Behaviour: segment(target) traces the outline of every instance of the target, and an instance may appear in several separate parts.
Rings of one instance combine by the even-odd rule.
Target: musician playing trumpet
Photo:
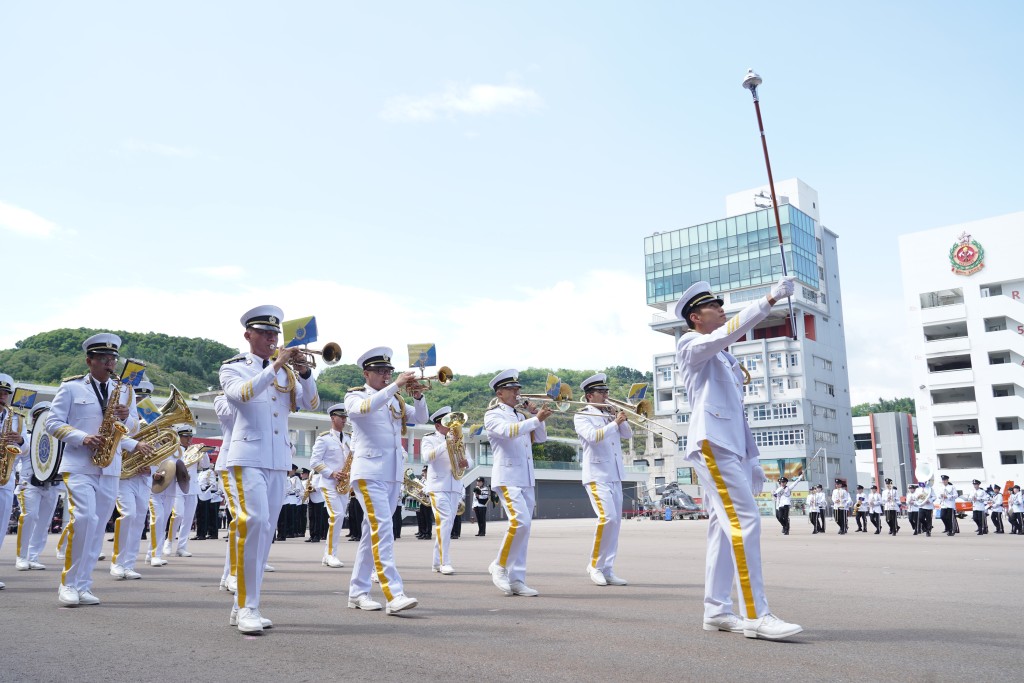
[[[328,411],[330,417],[332,428],[317,438],[313,447],[310,462],[314,479],[313,484],[322,494],[325,500],[329,520],[322,560],[322,565],[333,568],[339,568],[345,566],[338,556],[340,537],[345,516],[348,506],[350,489],[346,487],[339,491],[339,482],[346,480],[350,474],[352,452],[350,435],[343,433],[349,416],[344,404],[339,403],[331,406]]]
[[[442,423],[445,417],[452,413],[451,406],[444,406],[429,417],[435,428],[435,432],[424,436],[421,442],[422,460],[428,464],[424,490],[430,497],[435,534],[435,540],[432,561],[432,571],[447,575],[454,574],[450,552],[450,538],[459,503],[465,496],[465,486],[453,470],[452,459],[456,459],[456,465],[464,476],[471,466],[464,453],[450,453],[448,436],[453,430]]]
[[[585,570],[591,581],[598,586],[612,585],[621,586],[627,585],[627,581],[614,573],[613,566],[617,553],[623,502],[622,483],[624,472],[622,441],[631,439],[633,434],[625,412],[607,408],[609,389],[606,373],[598,373],[582,381],[581,386],[588,406],[577,413],[574,419],[574,426],[583,448],[582,482],[598,518],[591,555]]]

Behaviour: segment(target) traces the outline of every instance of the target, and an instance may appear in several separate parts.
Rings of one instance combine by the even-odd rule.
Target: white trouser
[[[732,588],[736,587],[740,609],[735,613],[742,618],[757,618],[769,612],[763,584],[760,544],[761,515],[751,489],[751,464],[746,458],[705,441],[699,458],[690,460],[704,489],[709,516],[705,584],[704,617],[711,618],[733,613]]]
[[[329,517],[329,525],[325,539],[324,556],[331,556],[338,558],[338,546],[350,496],[346,494],[339,494],[334,486],[321,487]]]
[[[230,514],[230,520],[228,526],[224,570],[222,574],[222,580],[227,580],[229,576],[237,576],[236,560],[237,536],[237,510],[235,500],[232,491],[230,473],[226,470],[219,473],[227,507]]]
[[[150,511],[150,549],[148,555],[162,559],[164,552],[164,543],[167,538],[168,521],[172,514],[176,488],[176,484],[172,484],[162,492],[151,494],[149,507]]]
[[[585,487],[594,510],[598,518],[590,561],[590,566],[606,574],[612,571],[617,552],[619,532],[621,524],[623,495],[621,482],[589,482]]]
[[[43,487],[28,486],[18,494],[21,511],[17,535],[17,556],[22,559],[35,562],[45,547],[50,525],[61,490],[58,486],[48,485]]]
[[[496,489],[509,520],[509,525],[501,543],[496,563],[507,570],[509,582],[525,582],[528,544],[532,521],[532,515],[535,503],[535,487],[515,487],[497,486]]]
[[[429,492],[434,522],[435,539],[432,562],[433,567],[452,564],[449,550],[450,544],[450,538],[458,503],[462,496],[460,492]]]
[[[185,494],[180,491],[175,496],[173,512],[174,516],[172,539],[172,550],[185,551],[193,523],[198,502],[198,494]]]
[[[14,486],[0,488],[0,524],[4,525],[0,530],[0,547],[1,549],[8,530],[7,526],[9,522],[12,510],[14,495]],[[13,480],[13,472],[11,476]]]
[[[109,476],[65,473],[63,477],[68,493],[70,520],[68,524],[64,569],[61,575],[61,584],[82,591],[90,590],[92,583],[92,572],[102,548],[105,526],[113,511],[117,494],[118,476]]]
[[[369,480],[358,480],[353,483],[353,493],[357,496],[364,512],[361,538],[356,552],[348,595],[353,598],[370,592],[372,572],[376,574],[386,600],[390,602],[395,595],[404,594],[404,587],[395,565],[393,551],[394,539],[392,517],[400,499],[401,485],[397,482],[389,482]]]
[[[111,562],[127,569],[134,569],[139,551],[142,533],[144,528],[151,488],[146,476],[135,476],[119,482],[116,504],[120,516],[115,522],[113,551]]]
[[[265,564],[269,554],[277,519],[282,507],[286,476],[286,471],[242,466],[233,466],[228,468],[231,479],[232,494],[236,501],[237,522],[236,537],[236,566],[238,587],[235,596],[235,606],[241,608],[258,609]]]

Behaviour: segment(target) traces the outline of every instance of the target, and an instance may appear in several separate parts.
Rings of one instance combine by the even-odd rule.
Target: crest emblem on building
[[[970,234],[963,232],[949,251],[949,258],[953,273],[968,276],[980,271],[984,266],[984,249],[978,241],[972,239]]]

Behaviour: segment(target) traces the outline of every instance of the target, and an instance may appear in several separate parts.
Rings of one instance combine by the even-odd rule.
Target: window
[[[656,467],[663,467],[665,463],[665,459],[663,458],[655,458],[653,464]]]
[[[816,238],[817,252],[818,254],[822,254],[822,243],[820,238]]]
[[[799,362],[800,358],[799,354],[794,352],[789,354],[788,361],[788,367],[793,368],[799,367]]]
[[[825,370],[832,371],[832,361],[828,359],[816,356],[813,356],[813,363],[815,367]]]
[[[760,396],[763,392],[762,390],[764,386],[764,380],[759,378],[754,378],[751,383],[743,385],[744,396]]]
[[[837,414],[835,409],[823,406],[815,405],[813,407],[813,415],[816,417],[822,417],[826,419],[836,419]]]
[[[833,444],[838,443],[838,435],[834,433],[816,430],[814,432],[814,440],[819,443],[826,443]]]
[[[659,373],[663,382],[670,383],[672,382],[672,370],[671,366],[663,366],[658,368]]]
[[[820,392],[826,393],[830,396],[834,396],[834,385],[825,382],[815,381],[815,389]]]
[[[771,388],[773,393],[784,393],[784,378],[777,377],[775,378],[771,378]]]
[[[858,433],[853,435],[855,450],[870,450],[872,447],[871,433]]]
[[[751,422],[755,422],[773,420],[790,419],[798,417],[798,411],[796,402],[783,402],[781,403],[751,405],[748,409],[748,415]]]
[[[1021,451],[1000,451],[1001,464],[1006,465],[1018,465],[1024,463],[1024,453]]]
[[[780,370],[783,366],[783,354],[779,352],[774,352],[769,354],[769,367],[773,367]]]
[[[800,388],[801,384],[800,379],[796,377],[787,378],[787,389],[796,389]]]
[[[818,265],[819,277],[820,281],[825,279],[825,275],[823,267],[819,266]]]
[[[679,413],[675,415],[676,419],[676,423],[681,424],[685,424],[689,422],[691,414],[689,413]]]
[[[665,477],[661,476],[663,477],[655,477],[655,485],[658,486],[664,486],[666,482],[665,481]]]
[[[804,445],[804,431],[801,427],[791,429],[765,430],[754,430],[753,433],[757,447],[800,445]]]
[[[818,295],[816,291],[812,289],[806,287],[802,287],[802,294],[804,299],[811,302],[818,303]]]
[[[677,468],[676,473],[676,482],[679,484],[684,484],[688,485],[697,483],[697,481],[693,468],[687,468]]]
[[[763,361],[763,356],[759,353],[757,354],[752,354],[740,357],[739,359],[749,372],[756,372]]]

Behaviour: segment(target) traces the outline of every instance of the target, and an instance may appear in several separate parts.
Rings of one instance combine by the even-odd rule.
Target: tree
[[[909,397],[889,399],[879,398],[878,403],[864,403],[851,407],[851,415],[854,417],[862,417],[874,413],[901,412],[916,415],[916,407],[914,399]]]

